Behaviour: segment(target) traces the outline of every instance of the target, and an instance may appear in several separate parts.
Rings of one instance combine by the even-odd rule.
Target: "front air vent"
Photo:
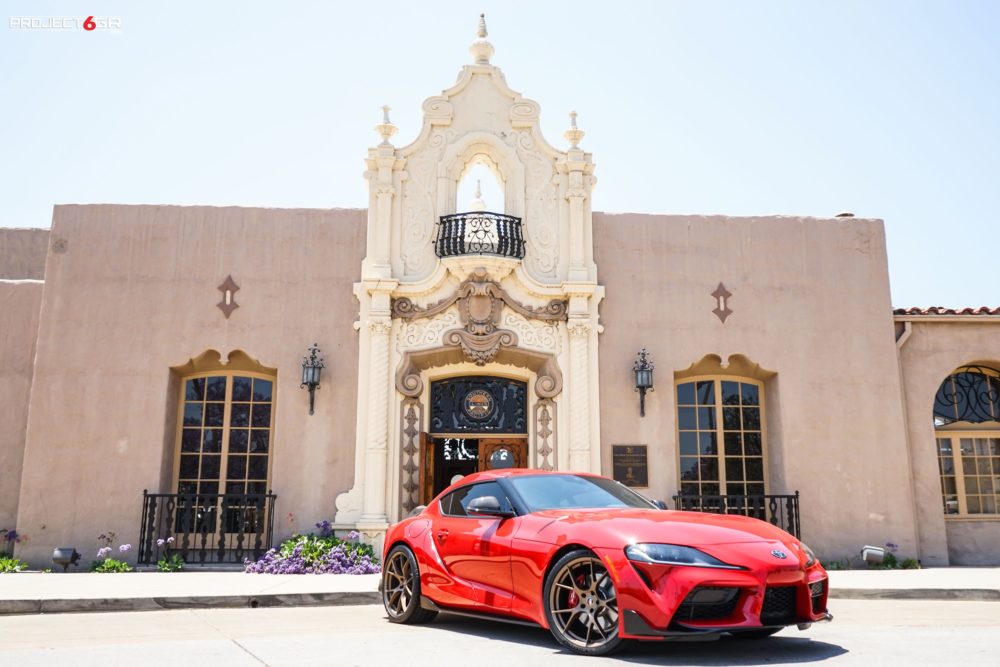
[[[761,614],[761,621],[763,625],[773,625],[793,622],[796,617],[796,586],[777,586],[767,588],[765,592],[764,601]]]
[[[721,620],[727,618],[733,614],[739,597],[740,588],[730,587],[698,587],[691,591],[678,608],[673,618],[675,622],[711,620]]]

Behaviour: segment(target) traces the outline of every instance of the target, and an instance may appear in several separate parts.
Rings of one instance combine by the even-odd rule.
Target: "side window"
[[[502,509],[506,511],[512,511],[512,505],[499,484],[495,482],[485,482],[462,487],[445,496],[441,501],[441,508],[443,513],[449,516],[468,516],[466,509],[471,501],[476,498],[486,496],[495,496],[499,501]]]

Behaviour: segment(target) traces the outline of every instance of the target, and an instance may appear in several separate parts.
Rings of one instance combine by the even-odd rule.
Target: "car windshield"
[[[605,478],[573,475],[539,475],[537,476],[514,476],[507,479],[508,483],[513,487],[531,512],[549,509],[618,508],[628,507],[648,509],[657,507],[647,499],[617,482]]]

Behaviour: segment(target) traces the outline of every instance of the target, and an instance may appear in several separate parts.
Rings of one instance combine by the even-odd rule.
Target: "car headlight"
[[[626,556],[631,560],[639,562],[686,566],[731,569],[746,569],[740,566],[729,565],[712,556],[692,547],[668,544],[645,543],[632,545],[625,549]]]
[[[807,558],[806,563],[806,567],[810,567],[816,563],[818,559],[813,551],[805,543],[799,542],[800,545]]]

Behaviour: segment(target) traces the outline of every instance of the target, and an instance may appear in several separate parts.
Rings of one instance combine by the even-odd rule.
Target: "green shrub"
[[[820,563],[827,571],[851,570],[849,558],[844,558]]]
[[[913,558],[906,558],[901,561],[900,565],[902,569],[921,569],[920,563],[917,559]]]
[[[4,554],[0,553],[0,573],[15,573],[27,569],[27,563],[17,558]]]
[[[168,558],[165,556],[160,558],[157,563],[157,570],[161,572],[178,572],[182,570],[186,564],[184,560],[180,555],[175,553]]]
[[[99,561],[94,561],[91,565],[91,571],[98,573],[116,573],[131,572],[132,568],[125,562],[109,557]]]

